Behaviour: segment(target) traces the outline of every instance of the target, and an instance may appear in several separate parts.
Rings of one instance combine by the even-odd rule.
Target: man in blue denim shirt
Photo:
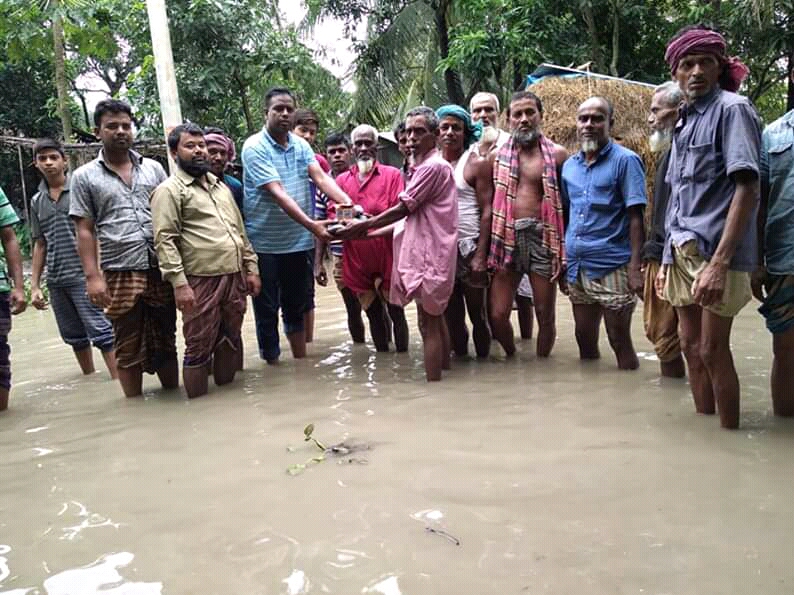
[[[753,279],[753,294],[764,303],[759,310],[766,319],[767,328],[773,335],[773,348],[774,356],[771,375],[771,390],[774,414],[787,417],[794,416],[794,393],[787,384],[790,380],[787,376],[794,368],[794,109],[768,126],[763,133],[762,167],[761,171],[762,207],[759,219],[759,231],[765,240],[762,244],[765,265]],[[790,74],[794,80],[794,69]]]
[[[740,408],[740,387],[730,348],[730,335],[733,319],[750,299],[750,274],[759,264],[755,221],[759,198],[760,143],[761,137],[760,120],[749,100],[735,93],[748,71],[738,60],[727,56],[725,39],[717,32],[702,26],[683,29],[669,43],[665,56],[674,77],[686,95],[687,103],[675,128],[667,179],[672,188],[667,216],[667,233],[662,268],[657,279],[657,290],[676,308],[679,319],[681,345],[689,368],[690,382],[697,413],[712,414],[718,409],[722,428],[738,428]]]
[[[600,97],[592,97],[580,105],[577,112],[577,134],[582,150],[568,159],[562,169],[562,186],[570,204],[570,215],[565,241],[568,264],[567,278],[581,360],[599,358],[598,341],[600,322],[603,316],[610,344],[615,353],[619,369],[637,369],[639,364],[631,339],[630,326],[637,295],[642,295],[641,251],[645,240],[643,214],[646,203],[644,168],[640,158],[633,152],[613,142],[609,137],[613,121],[613,108],[609,101]]]

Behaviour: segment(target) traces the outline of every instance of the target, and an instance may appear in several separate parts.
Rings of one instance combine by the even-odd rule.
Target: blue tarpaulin
[[[591,72],[544,63],[538,66],[532,73],[527,76],[527,86],[534,84],[547,77],[577,78],[582,77],[589,77],[607,80],[612,80],[654,88],[656,85],[629,80]]]

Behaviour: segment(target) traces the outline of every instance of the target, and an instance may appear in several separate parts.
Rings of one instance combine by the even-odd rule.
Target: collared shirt
[[[130,187],[105,162],[104,154],[101,149],[96,159],[78,168],[72,175],[70,188],[71,196],[69,213],[71,217],[94,220],[101,253],[101,265],[103,270],[148,270],[150,266],[150,254],[153,244],[153,238],[150,199],[153,190],[168,177],[162,166],[157,162],[130,150],[130,158],[132,162],[132,183]]]
[[[0,188],[0,227],[4,227],[18,223],[19,219],[14,209],[10,203],[2,188]],[[11,286],[7,272],[7,264],[3,247],[0,242],[0,293],[6,293],[11,290]]]
[[[653,196],[653,207],[650,224],[650,230],[643,249],[643,259],[661,262],[663,254],[666,233],[665,222],[670,193],[670,187],[666,180],[666,174],[669,163],[670,150],[666,149],[658,160],[654,181]]]
[[[288,133],[288,147],[282,147],[264,128],[261,132],[248,138],[242,150],[244,196],[244,213],[247,233],[256,252],[278,254],[308,250],[314,248],[314,239],[311,232],[288,216],[263,186],[272,182],[280,182],[289,196],[293,198],[307,216],[312,217],[314,207],[308,167],[316,161],[314,153],[308,143],[292,133]]]
[[[398,194],[404,190],[404,184],[400,170],[394,167],[381,163],[375,162],[372,169],[363,181],[359,181],[359,173],[357,165],[352,165],[349,170],[339,175],[336,179],[337,184],[351,199],[353,204],[361,206],[366,214],[375,216],[392,207],[398,203]]]
[[[628,207],[647,205],[644,167],[638,155],[611,140],[599,151],[594,163],[588,164],[581,150],[565,161],[562,171],[562,184],[570,205],[570,220],[566,231],[565,242],[568,264],[567,274],[569,282],[573,283],[577,278],[580,266],[589,279],[599,279],[629,262],[631,258]]]
[[[258,274],[257,257],[246,236],[243,221],[228,186],[211,173],[206,174],[207,185],[179,169],[155,190],[152,197],[152,211],[155,242],[159,265],[163,278],[175,287],[187,284],[186,275],[213,276],[241,272]]]
[[[376,216],[396,205],[399,201],[398,195],[405,189],[402,173],[399,169],[376,161],[362,182],[359,178],[359,170],[355,164],[336,178],[336,183],[351,199],[354,205],[359,205],[367,215]],[[367,264],[380,261],[381,255],[375,253],[381,251],[384,244],[383,237],[349,241],[344,248],[343,257],[347,265],[365,270],[371,270]],[[335,214],[335,204],[328,204],[328,211]],[[389,253],[389,263],[392,258]]]
[[[242,183],[235,177],[229,174],[224,174],[223,181],[228,186],[231,191],[239,210],[242,212],[243,206],[243,196],[244,196]]]
[[[424,299],[432,300],[435,304],[426,304],[428,311],[442,310],[453,291],[457,253],[457,195],[452,167],[441,156],[437,149],[432,149],[414,169],[411,178],[404,191],[399,194],[399,199],[410,212],[404,220],[404,229],[395,231],[394,240],[394,265],[392,277],[399,279],[392,287],[392,298],[402,305],[421,285]]]
[[[47,284],[53,286],[69,286],[84,283],[84,274],[77,249],[75,226],[69,215],[70,205],[69,176],[67,176],[63,190],[57,201],[52,199],[46,180],[41,181],[38,191],[31,200],[30,215],[31,236],[34,241],[42,237],[46,245]]]
[[[766,267],[770,273],[778,275],[794,275],[794,109],[768,126],[763,133],[762,172],[761,178],[762,190],[768,198],[764,248]]]
[[[736,190],[732,174],[741,171],[760,172],[761,127],[759,117],[751,104],[745,97],[717,88],[706,96],[697,99],[685,108],[675,128],[667,177],[671,192],[667,216],[667,234],[663,259],[664,264],[672,264],[672,245],[680,246],[689,241],[696,241],[700,254],[707,260],[712,257],[723,234],[728,212]],[[742,235],[729,268],[740,271],[753,271],[757,263],[756,209]]]

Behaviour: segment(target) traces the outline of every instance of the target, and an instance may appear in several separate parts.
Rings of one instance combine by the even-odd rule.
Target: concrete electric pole
[[[152,43],[163,125],[166,141],[169,132],[176,126],[182,123],[182,118],[174,67],[172,49],[165,0],[146,0]],[[168,156],[170,168],[173,172],[175,167],[169,152]]]

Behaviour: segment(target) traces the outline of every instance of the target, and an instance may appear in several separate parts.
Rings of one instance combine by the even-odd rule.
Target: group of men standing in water
[[[168,146],[177,168],[169,178],[159,164],[132,151],[132,110],[117,99],[100,102],[95,113],[96,132],[104,147],[97,158],[67,176],[63,149],[56,141],[41,140],[33,151],[43,182],[33,202],[34,257],[32,302],[45,307],[39,284],[46,260],[52,305],[64,340],[71,345],[84,372],[92,371],[91,344],[99,348],[127,396],[140,395],[142,373],[157,373],[165,388],[177,387],[176,310],[181,310],[185,343],[183,379],[189,398],[206,393],[210,373],[218,385],[230,382],[243,363],[241,329],[248,296],[252,297],[259,356],[270,364],[279,362],[279,312],[293,357],[303,358],[314,331],[314,283],[327,284],[326,256],[330,253],[333,279],[344,301],[353,342],[364,342],[364,312],[377,351],[408,350],[409,332],[403,307],[416,302],[427,380],[440,380],[453,355],[468,355],[468,314],[476,356],[488,357],[493,336],[509,357],[516,351],[510,312],[530,294],[538,324],[536,355],[549,357],[556,339],[556,298],[558,287],[571,301],[580,358],[596,359],[602,319],[620,370],[640,366],[631,338],[631,321],[638,297],[644,299],[644,327],[658,354],[663,376],[688,376],[698,413],[719,413],[724,428],[739,425],[739,383],[729,347],[732,320],[755,293],[775,339],[772,393],[775,414],[794,415],[794,399],[783,388],[783,371],[794,365],[794,237],[793,115],[789,113],[762,132],[759,118],[749,101],[736,93],[748,70],[728,54],[721,34],[699,25],[680,31],[669,43],[665,57],[673,79],[657,88],[650,107],[651,147],[658,156],[650,231],[647,239],[643,219],[646,200],[645,168],[639,156],[611,139],[615,108],[605,97],[591,97],[580,105],[575,116],[579,149],[572,154],[542,134],[543,102],[529,90],[514,93],[507,110],[510,133],[497,129],[498,97],[477,92],[468,106],[414,107],[394,133],[406,161],[400,169],[378,161],[378,131],[366,124],[326,137],[324,157],[312,149],[320,120],[311,110],[299,109],[290,89],[272,88],[265,97],[265,127],[244,142],[242,184],[226,172],[236,147],[222,131],[184,123],[169,132]],[[10,213],[0,224],[13,284],[0,285],[0,319],[25,308],[18,257],[9,230]],[[0,363],[0,392],[11,386],[6,341],[5,361]]]

